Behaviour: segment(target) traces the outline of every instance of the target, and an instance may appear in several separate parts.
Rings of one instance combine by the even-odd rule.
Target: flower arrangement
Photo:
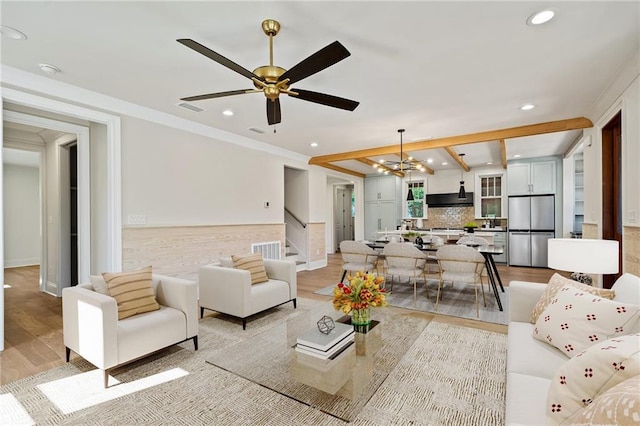
[[[371,307],[383,307],[388,305],[386,297],[385,289],[379,286],[384,282],[384,277],[371,274],[366,274],[358,271],[354,277],[348,276],[346,284],[339,282],[333,291],[333,305],[336,310],[340,310],[347,315],[353,310],[358,310],[367,309]]]

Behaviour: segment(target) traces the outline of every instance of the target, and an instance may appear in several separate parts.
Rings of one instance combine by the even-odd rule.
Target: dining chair
[[[478,246],[489,246],[489,241],[485,238],[473,235],[468,235],[461,238],[455,243],[459,245]],[[485,267],[482,271],[482,277],[488,279],[488,274],[485,262]]]
[[[345,240],[340,243],[340,251],[342,258],[342,267],[343,273],[340,282],[343,282],[347,272],[372,272],[377,270],[377,263],[379,256],[378,252],[364,243],[364,242]]]
[[[463,245],[446,245],[437,250],[436,255],[440,270],[440,274],[436,302],[436,310],[437,312],[441,290],[444,281],[471,283],[474,285],[476,305],[476,314],[479,319],[478,293],[477,288],[479,283],[481,289],[484,305],[486,308],[486,301],[484,289],[484,282],[482,273],[485,266],[485,260],[482,254],[473,248]]]
[[[427,282],[425,273],[425,269],[427,262],[427,255],[410,243],[388,243],[384,248],[383,252],[385,260],[385,275],[391,275],[391,286],[390,290],[393,291],[393,282],[394,276],[403,277],[407,277],[410,283],[413,278],[414,296],[415,303],[417,296],[417,281],[418,277],[422,277],[425,282],[425,290],[427,287]]]

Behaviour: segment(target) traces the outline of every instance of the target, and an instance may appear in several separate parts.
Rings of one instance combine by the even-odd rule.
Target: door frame
[[[107,131],[106,140],[107,150],[106,169],[107,177],[106,246],[107,244],[105,264],[111,271],[120,271],[122,267],[122,220],[121,197],[121,121],[120,117],[72,104],[32,94],[9,88],[3,87],[0,93],[3,102],[2,119],[9,112],[4,110],[4,101],[24,106],[93,122],[105,125]],[[4,287],[0,291],[0,351],[4,350]],[[4,255],[2,246],[0,244],[0,282],[4,283]],[[3,237],[3,231],[0,225],[0,237]],[[0,137],[3,132],[0,128]],[[0,161],[2,156],[0,150]]]
[[[3,120],[11,122],[49,129],[68,133],[55,140],[55,157],[53,161],[60,166],[64,146],[75,140],[78,146],[78,276],[87,281],[90,275],[91,247],[90,231],[91,227],[90,213],[90,133],[87,127],[13,111],[4,111]],[[64,192],[60,190],[61,176],[66,171],[58,170],[56,186],[58,193],[58,210],[52,213],[47,207],[47,191],[41,186],[41,245],[40,290],[61,297],[62,288],[60,284],[61,272],[68,266],[63,264],[66,258],[62,254],[67,248],[63,246],[65,239],[61,234],[57,248],[59,254],[57,267],[58,275],[55,289],[49,288],[47,276],[48,264],[47,248],[50,226],[48,218],[55,214],[56,219],[55,227],[60,231],[66,228],[62,223],[65,218],[61,213],[65,199]],[[46,160],[42,168],[41,185],[45,185],[47,172]]]

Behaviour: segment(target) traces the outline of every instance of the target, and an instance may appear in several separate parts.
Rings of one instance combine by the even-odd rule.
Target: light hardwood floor
[[[39,268],[35,266],[5,269],[5,283],[12,287],[5,289],[5,350],[0,353],[0,384],[8,383],[63,364],[65,353],[62,334],[62,310],[61,299],[40,292],[38,286]],[[298,297],[320,300],[330,300],[330,297],[313,294],[317,290],[336,283],[341,277],[341,256],[337,254],[328,256],[328,266],[314,271],[305,271],[297,273],[298,283]],[[554,271],[547,269],[498,266],[503,283],[507,286],[510,280],[520,280],[547,283]],[[438,321],[506,333],[506,326],[454,317],[406,310],[390,307],[400,314],[422,317]]]

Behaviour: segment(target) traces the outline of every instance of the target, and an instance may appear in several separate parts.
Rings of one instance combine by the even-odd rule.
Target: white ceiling
[[[322,155],[399,143],[397,128],[405,128],[404,141],[450,136],[585,116],[615,76],[640,47],[640,3],[636,1],[568,2],[526,1],[498,2],[376,2],[349,1],[337,2],[279,1],[193,2],[22,2],[2,1],[1,23],[24,32],[29,38],[23,42],[2,37],[2,64],[42,75],[38,63],[51,63],[63,71],[51,78],[225,130],[309,156]],[[258,93],[192,102],[206,111],[197,113],[175,106],[182,97],[214,92],[252,88],[249,80],[176,42],[177,38],[191,38],[248,69],[268,64],[268,40],[259,26],[266,17],[279,20],[283,28],[274,40],[274,63],[287,69],[337,39],[352,53],[350,57],[293,86],[360,101],[358,109],[350,112],[281,96],[282,120],[275,133],[267,126],[264,95]],[[562,154],[582,131],[571,132],[507,141],[507,153],[531,156]],[[500,161],[499,142],[454,147],[472,167]],[[458,167],[443,149],[415,153],[418,159],[434,158],[433,169]],[[525,20],[533,13],[549,6],[556,8],[557,18],[542,26],[527,26]],[[370,167],[351,161],[354,169],[370,172]],[[537,106],[526,113],[518,108],[528,102]],[[220,113],[229,108],[236,114],[226,118]],[[264,134],[253,133],[249,128],[264,129]]]

